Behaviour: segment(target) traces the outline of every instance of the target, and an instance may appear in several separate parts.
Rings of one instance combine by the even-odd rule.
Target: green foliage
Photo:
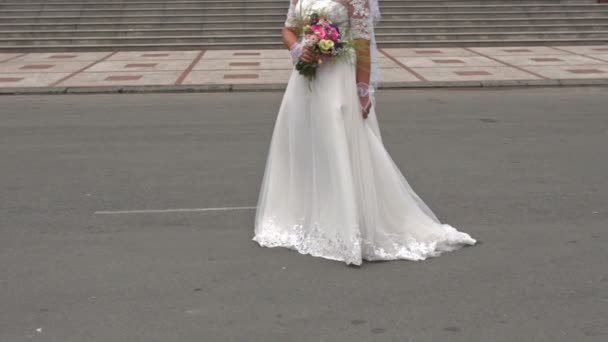
[[[319,65],[315,63],[311,63],[301,62],[301,61],[296,64],[296,70],[298,70],[300,74],[304,76],[311,82],[315,79],[316,74],[316,70]]]

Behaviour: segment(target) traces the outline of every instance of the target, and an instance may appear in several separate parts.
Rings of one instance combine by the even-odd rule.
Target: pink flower
[[[339,37],[339,33],[335,27],[331,27],[330,30],[330,36],[333,41],[337,41]]]
[[[307,46],[314,46],[319,40],[319,38],[314,34],[309,34],[305,35],[304,41]]]
[[[324,39],[327,37],[327,33],[322,27],[315,25],[313,25],[312,28],[313,32],[317,35],[319,39]]]

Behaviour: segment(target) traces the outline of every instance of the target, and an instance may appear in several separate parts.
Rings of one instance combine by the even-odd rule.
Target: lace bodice
[[[332,21],[338,26],[342,32],[350,32],[350,38],[355,39],[370,39],[372,30],[371,25],[369,4],[368,0],[291,0],[285,23],[287,27],[299,27],[298,18],[313,12],[318,12],[327,13]]]

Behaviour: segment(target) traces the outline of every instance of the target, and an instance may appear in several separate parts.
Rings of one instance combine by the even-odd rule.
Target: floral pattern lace
[[[396,259],[417,261],[439,256],[443,253],[459,249],[462,245],[471,244],[475,242],[468,234],[460,232],[449,225],[445,224],[440,225],[440,232],[434,238],[427,241],[418,241],[412,238],[402,238],[395,236],[381,243],[371,241],[364,238],[358,233],[347,238],[340,234],[328,235],[323,227],[318,224],[307,225],[300,223],[287,227],[281,226],[271,218],[265,218],[253,240],[265,247],[285,247],[297,251],[302,254],[307,254],[318,257],[345,262],[347,264],[361,265],[363,260],[371,261],[392,260]]]
[[[290,0],[290,5],[288,10],[286,19],[284,25],[286,27],[297,27],[298,25],[297,15],[295,11],[295,7],[297,3],[297,0],[292,0],[291,2]]]
[[[253,240],[266,247],[285,247],[297,251],[302,254],[308,254],[333,260],[342,261],[348,264],[361,264],[361,253],[360,236],[355,236],[346,240],[339,234],[332,236],[327,234],[321,225],[315,224],[308,226],[302,223],[295,224],[289,227],[280,226],[272,217],[265,218]]]
[[[348,0],[349,8],[349,13],[351,29],[351,32],[353,39],[365,39],[370,40],[372,30],[371,25],[369,4],[368,0]]]

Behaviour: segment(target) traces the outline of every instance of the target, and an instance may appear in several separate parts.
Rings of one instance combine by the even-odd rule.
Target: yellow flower
[[[330,40],[326,39],[322,39],[324,40],[320,40],[318,44],[322,52],[326,53],[330,51],[334,46],[334,42]]]

